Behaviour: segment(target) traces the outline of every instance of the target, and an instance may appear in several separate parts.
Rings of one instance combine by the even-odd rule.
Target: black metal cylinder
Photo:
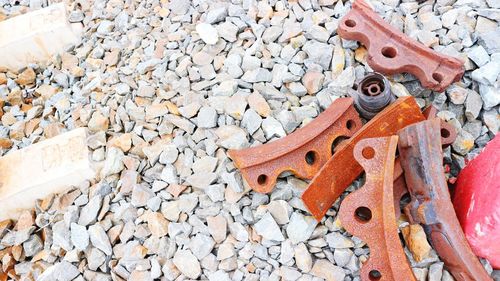
[[[352,91],[355,102],[355,104],[361,116],[366,119],[372,119],[377,113],[381,111],[388,105],[395,100],[395,98],[390,89],[390,84],[386,77],[379,73],[374,72],[366,75],[357,85],[356,91]]]

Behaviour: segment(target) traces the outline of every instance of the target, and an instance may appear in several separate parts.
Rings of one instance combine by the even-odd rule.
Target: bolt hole
[[[432,76],[433,79],[439,83],[441,83],[443,79],[443,75],[439,73],[433,73]]]
[[[362,222],[368,222],[370,221],[372,217],[372,213],[370,209],[366,207],[362,206],[363,207],[358,207],[355,211],[355,215],[358,220]]]
[[[263,185],[266,184],[268,177],[266,175],[262,174],[258,176],[257,181],[259,185]]]
[[[345,21],[345,25],[352,28],[356,26],[356,22],[354,20],[350,19],[349,19]]]
[[[446,138],[450,137],[450,132],[446,129],[442,128],[440,131],[441,135],[441,137],[446,139]]]
[[[349,119],[346,123],[346,127],[348,130],[352,130],[355,126],[355,124],[354,120]]]
[[[363,147],[362,154],[365,159],[371,159],[375,156],[375,152],[373,148],[371,147],[365,147],[364,149]]]
[[[392,58],[396,57],[397,53],[397,50],[393,47],[384,47],[381,52],[384,57],[388,58]]]
[[[316,162],[317,154],[315,151],[310,151],[308,152],[307,152],[305,156],[305,160],[307,164],[312,165]]]
[[[341,136],[337,137],[332,143],[331,148],[331,155],[333,155],[336,151],[336,149],[340,143],[348,139],[348,137]]]
[[[380,280],[382,276],[380,272],[377,270],[371,270],[369,273],[369,279],[372,280]]]

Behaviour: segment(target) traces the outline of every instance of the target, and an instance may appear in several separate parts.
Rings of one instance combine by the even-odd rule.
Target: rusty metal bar
[[[374,12],[366,2],[362,0],[356,0],[352,6],[352,10],[345,15],[342,19],[337,30],[338,34],[343,38],[350,40],[355,40],[359,41],[367,48],[368,52],[367,61],[371,68],[378,72],[388,75],[405,72],[410,73],[417,77],[420,81],[423,87],[431,89],[435,91],[442,92],[452,83],[460,80],[464,72],[463,62],[458,59],[438,53],[404,34],[384,21],[378,14]]]
[[[400,163],[400,159],[399,157],[395,159],[394,176],[394,196],[396,212],[396,217],[399,218],[401,214],[400,203],[404,195],[409,194],[407,188],[403,170]],[[452,144],[456,140],[457,133],[454,127],[442,120],[440,120],[440,124],[441,128],[440,130],[442,147],[444,148]],[[427,107],[423,113],[428,120],[435,118],[437,110],[432,106]]]
[[[405,212],[412,223],[419,223],[423,225],[430,238],[435,249],[452,275],[459,281],[473,281],[492,280],[482,266],[478,259],[473,253],[462,231],[451,202],[443,166],[441,140],[441,121],[436,118],[406,127],[399,132],[399,151],[406,182],[412,200],[409,205],[405,207]]]
[[[386,108],[349,139],[337,148],[335,153],[321,169],[312,180],[306,191],[303,193],[302,198],[309,211],[319,221],[340,195],[363,171],[362,167],[357,163],[353,156],[353,150],[355,145],[361,140],[366,138],[390,136],[396,134],[398,130],[416,122],[423,121],[424,117],[421,112],[418,105],[413,97],[404,97],[397,100]]]
[[[366,263],[361,267],[361,280],[403,280],[412,281],[416,280],[403,250],[398,234],[396,219],[396,212],[394,207],[393,186],[395,152],[397,147],[398,136],[390,137],[365,139],[358,142],[353,151],[354,157],[363,168],[366,173],[366,182],[361,188],[348,195],[341,204],[338,216],[343,227],[350,233],[364,240],[370,248],[370,256]]]
[[[304,127],[283,138],[260,146],[237,150],[229,150],[229,155],[251,188],[258,192],[266,193],[272,190],[280,173],[291,170],[298,178],[311,179],[329,159],[332,155],[332,146],[338,137],[349,137],[362,127],[362,122],[354,107],[352,98],[338,98],[330,106],[313,121]]]

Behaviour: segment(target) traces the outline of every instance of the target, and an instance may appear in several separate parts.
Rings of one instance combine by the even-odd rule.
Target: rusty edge
[[[443,167],[443,158],[440,138],[441,122],[436,118],[406,127],[399,132],[399,151],[405,178],[411,197],[411,202],[405,207],[405,211],[411,222],[423,224],[426,231],[435,249],[452,275],[459,281],[474,281],[492,280],[470,248],[455,213],[452,205]]]
[[[394,167],[395,155],[398,139],[397,135],[389,137],[364,139],[358,142],[354,149],[354,157],[363,168],[366,174],[366,182],[361,188],[348,195],[343,201],[340,207],[338,216],[343,227],[350,233],[366,241],[370,249],[370,257],[361,269],[361,280],[406,280],[411,281],[416,280],[404,252],[399,238],[396,220],[396,212],[394,207],[393,188]]]
[[[332,145],[338,137],[349,137],[362,127],[362,122],[354,108],[352,98],[338,98],[329,107],[314,120],[304,127],[298,129],[289,135],[285,137],[260,146],[252,147],[240,150],[229,150],[229,156],[240,170],[244,178],[251,188],[258,192],[266,193],[271,191],[274,186],[279,175],[285,171],[290,171],[300,178],[311,179],[327,161],[332,155]]]

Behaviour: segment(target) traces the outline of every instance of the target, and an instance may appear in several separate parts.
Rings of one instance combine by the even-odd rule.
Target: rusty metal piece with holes
[[[344,141],[336,150],[334,154],[315,176],[302,196],[304,203],[317,220],[320,221],[327,211],[344,190],[362,173],[363,169],[355,160],[353,156],[353,150],[355,145],[361,140],[367,138],[391,136],[397,133],[397,131],[411,124],[422,121],[425,119],[413,97],[404,97],[398,99],[387,107],[349,139]]]
[[[406,127],[399,132],[399,149],[401,165],[404,171],[405,178],[412,201],[405,207],[405,211],[411,222],[423,224],[430,239],[435,249],[452,275],[459,281],[473,281],[492,280],[482,266],[479,260],[473,253],[463,233],[453,208],[445,176],[440,135],[441,123],[439,119],[431,119]]]
[[[370,248],[370,256],[366,263],[361,267],[361,280],[416,280],[403,250],[398,234],[395,212],[393,192],[394,162],[398,139],[397,135],[389,137],[364,139],[358,142],[353,151],[354,157],[363,168],[366,173],[366,181],[364,186],[350,194],[342,201],[339,211],[338,216],[343,227],[350,233],[364,240]]]
[[[395,96],[391,93],[390,84],[386,77],[385,77],[379,73],[373,72],[366,75],[356,84],[357,88],[356,91],[352,90],[349,94],[354,98],[355,104],[362,117],[369,120],[391,103],[395,101]]]
[[[368,64],[376,71],[387,75],[405,72],[410,73],[417,77],[420,81],[423,87],[431,89],[438,92],[443,92],[451,83],[459,81],[464,72],[463,62],[455,58],[441,54],[412,39],[387,23],[371,9],[369,5],[363,0],[356,0],[352,6],[352,10],[343,17],[340,23],[337,31],[342,38],[360,41],[368,49]]]
[[[362,123],[354,107],[352,98],[338,98],[330,106],[313,121],[304,127],[283,138],[260,146],[239,150],[230,150],[229,155],[240,170],[243,176],[252,189],[256,191],[266,193],[272,190],[280,173],[287,171],[291,171],[300,178],[311,179],[327,161],[332,155],[332,145],[338,137],[349,137],[362,127]]]

